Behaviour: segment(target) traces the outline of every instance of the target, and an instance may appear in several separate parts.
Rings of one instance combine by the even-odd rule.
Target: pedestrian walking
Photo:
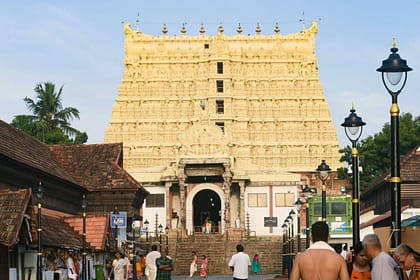
[[[112,268],[110,273],[108,276],[110,279],[112,273],[114,277],[114,280],[125,280],[127,276],[127,264],[124,258],[122,256],[124,255],[119,251],[115,253],[115,258],[112,263]]]
[[[414,280],[420,280],[420,253],[416,251],[412,248],[406,244],[402,243],[396,248],[393,255],[394,259],[400,266],[400,267],[408,278],[403,279]]]
[[[189,276],[192,280],[192,278],[196,279],[197,265],[198,258],[196,252],[194,251],[192,251],[192,261],[190,265],[190,274]]]
[[[167,256],[167,252],[165,248],[161,248],[161,255],[160,257],[156,259],[156,265],[157,269],[156,280],[171,280],[171,272],[173,269],[173,264],[172,259],[171,259]]]
[[[293,265],[290,277],[291,280],[296,280],[300,279],[305,280],[312,279],[323,280],[348,280],[349,278],[346,263],[343,257],[336,253],[336,251],[327,243],[329,238],[329,228],[326,222],[319,221],[314,223],[311,228],[311,237],[313,244],[304,252],[297,256]]]
[[[251,262],[249,256],[245,253],[244,252],[244,248],[241,244],[237,244],[236,249],[237,253],[232,256],[229,262],[229,266],[231,269],[233,273],[233,279],[236,280],[240,280],[238,279],[244,280],[248,279],[248,270],[250,265],[251,267]]]
[[[382,251],[382,247],[378,235],[374,234],[367,234],[363,239],[363,243],[366,253],[368,257],[371,262],[372,266],[371,274],[372,280],[398,280],[400,276],[400,270],[397,264],[392,257],[388,254]]]
[[[255,255],[252,262],[252,273],[254,274],[258,274],[260,271],[260,259],[258,255],[259,254],[255,254]]]
[[[208,260],[206,256],[206,255],[203,254],[202,257],[200,272],[200,274],[201,278],[206,279],[207,279]]]
[[[371,269],[369,261],[364,249],[363,245],[360,241],[354,245],[352,251],[353,255],[352,259],[352,263],[348,263],[348,269],[349,275],[351,280],[371,280]]]
[[[146,257],[145,263],[146,265],[145,273],[146,277],[147,280],[156,280],[157,267],[156,266],[156,259],[160,257],[161,255],[157,250],[157,245],[153,244],[151,248],[153,250],[147,254]]]

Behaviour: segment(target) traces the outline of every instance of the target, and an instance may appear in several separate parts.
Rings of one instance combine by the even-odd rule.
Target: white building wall
[[[288,187],[282,186],[272,186],[272,198],[270,201],[270,186],[263,187],[260,186],[256,187],[246,187],[245,203],[245,207],[246,211],[245,216],[246,218],[249,213],[250,230],[255,232],[257,236],[266,235],[282,235],[283,233],[282,224],[289,214],[290,210],[293,208],[296,213],[296,209],[294,205],[287,206],[283,207],[276,207],[275,198],[276,193],[291,193],[295,196],[293,202],[297,200],[297,186],[292,186]],[[248,207],[248,195],[252,193],[265,193],[267,197],[267,207]],[[272,216],[277,218],[277,227],[272,227],[272,232],[270,232],[270,227],[264,227],[264,217],[270,217],[270,205],[273,211]],[[294,229],[294,233],[296,234],[297,224],[297,217],[298,216],[294,215],[293,225]],[[245,227],[247,222],[245,219]]]
[[[158,227],[161,223],[164,229],[167,225],[166,224],[166,204],[165,207],[147,207],[147,203],[145,202],[143,209],[143,223],[147,220],[149,223],[148,229],[149,233],[149,235],[153,236],[155,235],[156,217],[156,213],[158,218],[157,223]],[[165,186],[157,186],[149,187],[145,186],[146,190],[151,194],[163,194],[164,196],[164,201],[166,202]]]

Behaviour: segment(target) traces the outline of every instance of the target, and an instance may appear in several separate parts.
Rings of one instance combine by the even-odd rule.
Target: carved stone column
[[[179,179],[180,197],[180,206],[181,210],[180,217],[180,227],[182,236],[185,232],[186,228],[186,209],[185,204],[186,204],[185,179],[185,175],[184,170],[185,166],[184,164],[180,164],[178,168]]]
[[[230,170],[230,164],[225,163],[227,164],[224,164],[225,171],[223,175],[224,180],[223,189],[224,187],[225,201],[225,215],[226,229],[232,228],[231,227],[231,220],[230,201],[230,195],[232,180],[231,182],[232,176]]]
[[[166,208],[166,225],[171,225],[172,211],[173,206],[173,202],[170,188],[171,188],[172,184],[171,182],[167,182],[166,181],[165,186]]]
[[[239,198],[240,208],[240,219],[241,223],[240,227],[243,228],[245,228],[245,181],[241,181],[239,182],[240,190]]]

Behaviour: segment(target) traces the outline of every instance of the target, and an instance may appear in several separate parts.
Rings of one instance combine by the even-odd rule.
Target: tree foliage
[[[32,115],[16,115],[12,121],[11,125],[22,130],[48,144],[81,144],[86,142],[88,138],[87,134],[72,127],[70,123],[73,119],[79,119],[79,112],[76,108],[70,107],[63,107],[62,98],[63,86],[61,86],[57,92],[54,83],[47,82],[43,84],[37,84],[34,90],[37,94],[35,100],[25,96],[24,100],[27,106],[28,110],[32,112]]]
[[[360,188],[362,191],[368,187],[376,179],[384,174],[391,167],[391,128],[390,123],[386,123],[383,127],[381,132],[374,134],[374,136],[369,136],[361,141],[358,146],[359,160],[359,166],[361,167],[360,180]],[[420,116],[414,118],[410,113],[401,114],[399,127],[400,133],[400,155],[403,156],[420,144]],[[341,162],[347,162],[350,167],[352,161],[351,154],[351,146],[347,146],[339,151],[342,153]]]

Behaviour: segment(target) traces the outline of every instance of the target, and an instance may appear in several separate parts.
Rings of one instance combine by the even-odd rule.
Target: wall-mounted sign
[[[264,227],[276,227],[278,226],[277,217],[264,217]]]
[[[127,226],[127,212],[116,212],[118,213],[111,212],[111,221],[110,219],[111,228],[126,228]]]

